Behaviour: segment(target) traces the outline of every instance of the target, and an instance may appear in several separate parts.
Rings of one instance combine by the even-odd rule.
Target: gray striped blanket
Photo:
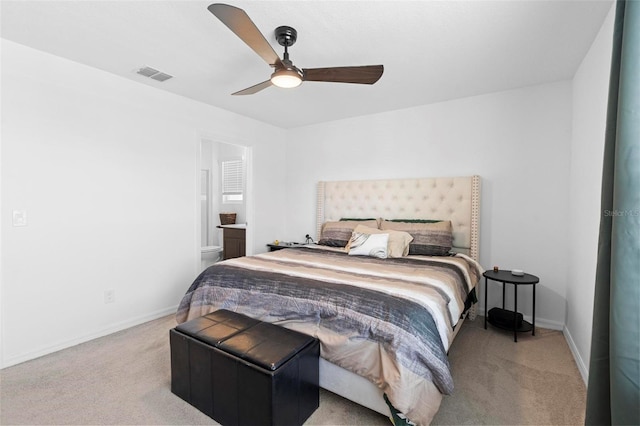
[[[339,249],[295,248],[220,262],[204,271],[193,283],[180,303],[176,319],[180,323],[218,309],[224,308],[317,336],[321,342],[321,356],[331,362],[366,377],[383,389],[395,407],[409,415],[419,415],[419,410],[411,406],[415,397],[402,392],[415,393],[420,381],[432,383],[440,393],[449,394],[454,389],[446,354],[452,339],[454,328],[463,310],[468,295],[478,281],[482,269],[472,259],[461,255],[440,257],[410,256],[402,258],[384,259],[362,256],[349,256]]]

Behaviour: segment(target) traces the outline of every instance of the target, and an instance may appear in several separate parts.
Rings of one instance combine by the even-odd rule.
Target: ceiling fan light
[[[302,83],[302,78],[296,70],[288,68],[284,68],[275,71],[271,77],[271,81],[275,86],[283,88],[294,88],[298,86]]]

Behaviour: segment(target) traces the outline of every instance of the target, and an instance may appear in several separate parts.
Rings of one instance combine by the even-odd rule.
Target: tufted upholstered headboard
[[[474,260],[479,261],[479,232],[480,176],[475,176],[463,177],[423,178],[382,180],[342,181],[322,181],[318,183],[317,194],[317,236],[320,237],[320,228],[325,221],[337,221],[343,218],[423,219],[451,220],[453,229],[453,250],[470,255]]]

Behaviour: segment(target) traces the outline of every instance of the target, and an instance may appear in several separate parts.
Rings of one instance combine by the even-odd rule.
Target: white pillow
[[[355,255],[370,256],[385,259],[388,255],[387,246],[388,244],[389,234],[368,234],[353,232],[350,242],[350,248],[348,254],[351,255]]]
[[[406,256],[409,251],[409,245],[414,238],[407,232],[391,230],[385,230],[385,231],[361,225],[359,225],[352,231],[356,233],[371,234],[388,234],[389,236],[387,248],[387,257],[393,258]],[[351,238],[344,250],[348,252],[350,250]]]

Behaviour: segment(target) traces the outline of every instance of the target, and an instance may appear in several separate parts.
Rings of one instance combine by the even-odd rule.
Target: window
[[[243,203],[243,180],[244,164],[242,159],[236,159],[232,160],[222,161],[222,203]]]

